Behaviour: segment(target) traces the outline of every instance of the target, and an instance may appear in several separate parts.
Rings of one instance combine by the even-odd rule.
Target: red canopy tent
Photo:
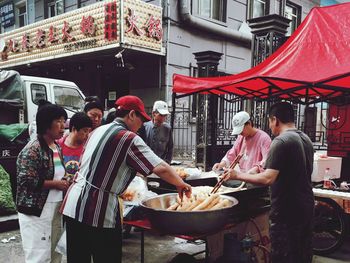
[[[239,74],[222,77],[197,78],[174,74],[173,79],[173,91],[178,98],[196,93],[209,94],[234,94],[246,98],[257,97],[262,99],[279,98],[291,100],[304,104],[314,103],[320,101],[328,101],[336,97],[350,95],[350,2],[326,7],[314,7],[291,37],[274,53],[264,61],[255,67]]]

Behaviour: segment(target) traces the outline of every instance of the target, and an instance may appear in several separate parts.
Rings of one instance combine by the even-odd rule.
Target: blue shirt
[[[165,123],[158,127],[154,125],[153,120],[148,122],[144,123],[145,133],[143,137],[146,143],[154,152],[158,156],[168,163],[170,164],[173,154],[173,141],[171,128],[169,124]]]

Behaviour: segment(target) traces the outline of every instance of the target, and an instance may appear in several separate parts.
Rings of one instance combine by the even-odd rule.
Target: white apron
[[[25,257],[25,262],[30,263],[61,262],[62,255],[56,252],[55,249],[58,241],[62,233],[62,215],[58,211],[62,202],[46,202],[40,217],[18,213],[20,230]]]

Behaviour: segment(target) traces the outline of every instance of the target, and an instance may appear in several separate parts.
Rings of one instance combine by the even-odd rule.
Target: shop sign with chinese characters
[[[16,158],[18,156],[19,152],[18,148],[11,146],[9,147],[0,147],[0,159],[7,159]]]
[[[162,39],[163,35],[162,22],[162,10],[160,7],[136,0],[116,0],[101,2],[26,26],[0,35],[0,50],[1,54],[0,65],[6,67],[79,54],[98,51],[104,49],[116,48],[122,44],[131,49],[135,47],[146,51],[162,53]]]
[[[7,2],[0,4],[0,11],[1,25],[5,28],[9,27],[15,24],[15,20],[14,5],[12,1],[11,2]]]

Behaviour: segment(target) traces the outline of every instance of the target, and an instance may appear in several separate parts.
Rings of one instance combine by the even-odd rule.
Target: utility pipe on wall
[[[169,105],[169,93],[168,89],[169,85],[169,53],[170,49],[169,45],[170,41],[170,25],[171,27],[170,20],[170,0],[167,0],[166,2],[167,14],[166,18],[167,20],[167,31],[166,50],[166,58],[165,75],[165,100]]]
[[[192,15],[190,9],[191,11],[191,0],[179,0],[180,6],[180,14],[181,20],[185,22],[194,27],[211,32],[218,35],[232,39],[236,41],[242,42],[250,45],[252,40],[252,35],[247,33],[241,32],[237,30],[225,27],[203,19],[197,17]]]

